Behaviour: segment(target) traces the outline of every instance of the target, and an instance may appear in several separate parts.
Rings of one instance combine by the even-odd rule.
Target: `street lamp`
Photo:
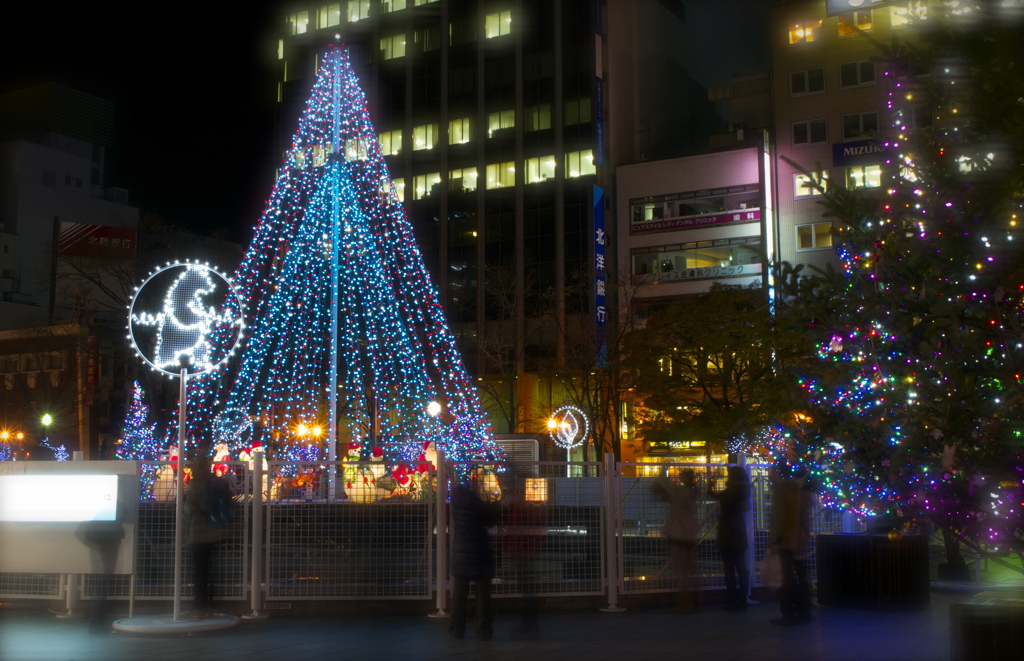
[[[49,413],[45,413],[41,418],[41,422],[44,428],[48,428],[53,422],[53,417]]]

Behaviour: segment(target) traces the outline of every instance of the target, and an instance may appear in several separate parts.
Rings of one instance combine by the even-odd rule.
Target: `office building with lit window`
[[[814,2],[784,2],[774,9],[772,24],[773,75],[773,106],[775,118],[777,203],[779,220],[779,258],[794,263],[821,265],[835,261],[831,220],[823,218],[818,189],[808,175],[841,184],[849,188],[883,188],[886,155],[874,139],[891,133],[891,119],[885,109],[888,85],[879,44],[893,44],[893,38],[905,42],[916,39],[912,16],[927,17],[927,0],[876,1],[850,0],[818,0]],[[914,124],[931,123],[931,112],[923,106],[904,119]],[[788,164],[787,159],[799,165],[806,173]]]
[[[680,0],[617,2],[600,0],[351,0],[344,2],[283,4],[278,60],[281,138],[288,140],[311,86],[318,59],[330,42],[341,41],[349,48],[390,170],[471,373],[486,376],[507,372],[509,360],[519,375],[516,421],[496,431],[525,431],[562,398],[549,375],[559,366],[566,318],[591,319],[595,334],[606,321],[603,265],[613,263],[616,165],[707,151],[710,117],[707,91],[697,85],[685,66],[687,32],[701,27],[688,22]],[[498,338],[506,347],[499,359],[486,345]]]

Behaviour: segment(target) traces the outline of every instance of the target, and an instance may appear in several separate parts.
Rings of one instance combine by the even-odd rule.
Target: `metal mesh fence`
[[[142,462],[158,467],[158,476],[151,494],[144,489],[139,505],[136,538],[135,597],[141,599],[164,599],[173,597],[174,587],[175,513],[174,489],[175,469],[170,462]],[[223,539],[217,543],[213,559],[212,571],[215,598],[238,598],[246,595],[249,548],[249,530],[251,491],[250,479],[247,465],[241,462],[223,462],[226,470],[224,476],[231,482],[235,503],[234,522],[225,527]],[[183,597],[192,597],[192,560],[186,536],[183,549]],[[99,577],[90,577],[86,582],[86,595],[96,594],[101,587]],[[110,596],[127,596],[127,588],[121,586],[126,582],[118,576]],[[190,470],[190,462],[185,462],[185,468]]]
[[[661,475],[677,481],[685,468],[694,471],[697,488],[697,517],[700,541],[693,551],[690,584],[693,589],[705,589],[722,585],[722,570],[714,540],[714,532],[717,525],[717,502],[706,497],[708,481],[712,479],[724,480],[724,467],[717,464],[620,464],[618,478],[619,570],[622,582],[621,588],[623,593],[666,591],[678,589],[678,580],[671,561],[669,543],[664,534],[664,528],[670,505],[660,498],[653,488]]]
[[[615,552],[622,594],[677,590],[668,543],[663,531],[668,505],[651,490],[659,475],[677,479],[684,468],[694,469],[698,492],[697,512],[701,539],[695,550],[690,584],[697,590],[722,586],[722,569],[715,542],[719,506],[707,497],[709,480],[724,487],[725,464],[619,464],[612,480],[614,495],[605,494],[604,466],[598,463],[518,462],[503,470],[472,462],[452,467],[455,474],[475,481],[480,492],[499,503],[500,513],[493,540],[496,572],[495,596],[599,594],[608,589],[605,508],[611,498],[615,504]],[[385,469],[382,462],[326,463],[267,462],[260,487],[264,497],[263,578],[267,600],[430,598],[435,585],[437,537],[435,527],[437,474],[416,463]],[[135,598],[171,600],[174,591],[175,467],[166,462],[145,462],[139,470],[156,478],[141,489],[136,530]],[[224,465],[235,494],[236,515],[216,553],[213,568],[216,598],[246,598],[250,579],[253,473],[251,464],[227,461]],[[752,585],[760,585],[758,566],[768,547],[772,500],[767,465],[748,465],[752,486]],[[0,597],[64,597],[67,578],[60,574],[0,573]],[[82,576],[79,589],[86,600],[107,593],[112,599],[129,597],[130,577]],[[812,513],[812,531],[817,534],[841,531],[841,513],[816,506]],[[192,598],[192,560],[186,544],[183,554],[183,597]],[[814,577],[815,564],[813,540],[808,565]]]
[[[270,461],[267,485],[265,559],[268,599],[405,598],[429,598],[433,568],[433,471],[419,472],[415,464],[404,464],[404,481],[401,469],[386,473],[378,462],[338,463],[333,474],[341,478],[335,483],[333,497],[328,499],[329,473],[302,465]],[[309,480],[296,479],[308,474]]]
[[[0,572],[0,597],[5,598],[29,597],[34,598],[60,598],[62,591],[62,574],[48,574],[8,572]]]
[[[494,472],[481,464],[469,463],[455,469],[476,476],[476,482],[483,482],[481,492],[497,500],[500,507],[498,523],[492,543],[496,574],[492,589],[495,596],[599,594],[604,590],[604,494],[603,467],[600,463],[517,462],[509,470]]]

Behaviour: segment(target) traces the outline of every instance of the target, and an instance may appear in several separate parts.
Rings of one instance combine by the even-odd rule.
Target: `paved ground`
[[[753,606],[743,613],[725,613],[714,605],[690,617],[676,614],[667,607],[645,607],[611,615],[592,610],[542,612],[540,639],[514,642],[509,636],[517,623],[514,615],[498,614],[493,642],[482,642],[470,637],[460,642],[448,639],[445,622],[418,615],[383,614],[328,617],[275,616],[263,621],[244,621],[233,629],[189,635],[137,635],[91,631],[87,620],[58,620],[39,602],[24,601],[0,606],[0,658],[4,661],[77,661],[96,660],[193,661],[264,660],[312,661],[320,659],[416,660],[527,659],[547,660],[654,659],[704,658],[710,660],[826,659],[830,661],[898,659],[920,661],[949,660],[949,606],[978,590],[973,584],[941,584],[932,590],[930,607],[901,613],[818,608],[812,624],[788,628],[775,627],[768,622],[779,614],[775,602]],[[999,587],[1011,591],[1023,591],[1021,574],[992,567],[983,577],[983,588]]]
[[[593,610],[542,612],[542,634],[539,640],[514,641],[509,638],[517,619],[508,615],[498,615],[493,642],[482,642],[471,638],[456,642],[447,637],[446,621],[417,616],[273,617],[264,621],[244,621],[234,629],[189,635],[151,636],[91,632],[87,620],[59,620],[35,603],[0,608],[0,656],[4,661],[175,660],[285,659],[290,660],[343,659],[624,659],[703,658],[724,661],[730,659],[820,659],[839,660],[898,659],[933,661],[949,659],[948,605],[971,593],[934,591],[929,609],[894,613],[829,609],[819,609],[812,624],[788,628],[775,627],[767,621],[778,614],[774,602],[751,607],[743,614],[726,613],[713,606],[691,617],[676,614],[666,607],[650,607],[611,615]]]

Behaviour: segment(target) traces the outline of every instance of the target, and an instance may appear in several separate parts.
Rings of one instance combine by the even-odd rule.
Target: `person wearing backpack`
[[[193,465],[192,478],[188,485],[185,506],[186,529],[193,560],[194,609],[197,615],[203,616],[212,613],[212,596],[211,567],[216,545],[224,536],[225,529],[232,519],[232,492],[230,484],[226,478],[212,474],[210,456],[201,455]]]

